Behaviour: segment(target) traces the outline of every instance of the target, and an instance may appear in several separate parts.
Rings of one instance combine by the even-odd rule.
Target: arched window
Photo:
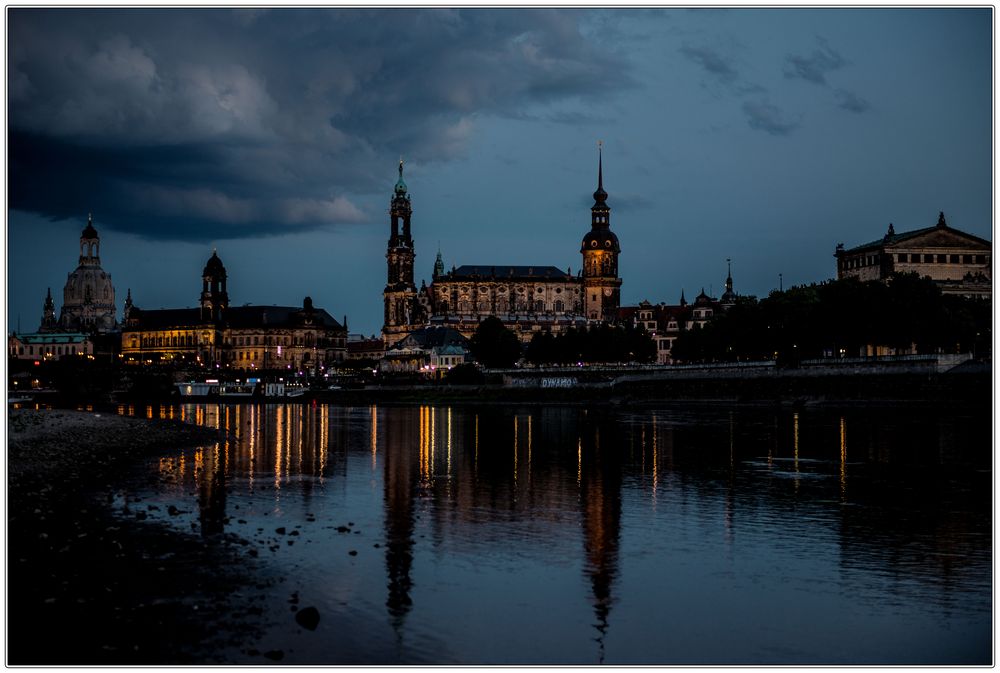
[[[554,303],[554,311],[557,312],[564,312],[564,302],[561,300],[556,300]]]

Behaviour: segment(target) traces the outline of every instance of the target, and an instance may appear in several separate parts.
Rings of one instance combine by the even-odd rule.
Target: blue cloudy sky
[[[297,304],[307,295],[336,316],[348,315],[351,332],[375,333],[381,328],[389,197],[401,154],[413,200],[418,278],[429,278],[439,244],[446,264],[549,264],[577,271],[596,180],[596,141],[604,140],[605,185],[621,247],[622,302],[676,302],[683,288],[689,299],[703,287],[719,295],[730,256],[738,292],[763,296],[777,286],[821,281],[834,275],[833,248],[879,238],[892,221],[897,231],[933,225],[943,210],[951,225],[992,240],[992,11],[988,9],[796,9],[194,10],[9,9],[7,46],[8,144],[8,327],[37,328],[48,286],[60,306],[65,275],[76,266],[79,234],[90,211],[102,238],[102,265],[113,277],[120,309],[127,288],[143,308],[194,306],[200,290],[200,271],[214,246],[227,266],[232,303]]]

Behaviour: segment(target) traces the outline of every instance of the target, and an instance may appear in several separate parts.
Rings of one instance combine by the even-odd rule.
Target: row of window
[[[507,313],[513,306],[513,310],[524,312],[530,309],[536,313],[544,313],[547,309],[544,301],[538,300],[530,303],[522,300],[511,303],[504,299],[496,300],[496,313]],[[469,313],[473,312],[473,306],[477,306],[480,313],[490,313],[492,310],[490,301],[480,301],[475,305],[470,301],[458,301],[457,306],[457,313]],[[552,303],[551,311],[558,313],[566,312],[566,305],[561,299]],[[447,301],[441,301],[438,306],[438,313],[447,314],[451,309],[453,305]],[[576,306],[579,311],[578,302]]]
[[[955,254],[933,253],[896,253],[896,263],[920,263],[929,264],[936,263],[943,264],[947,263],[956,264],[988,264],[988,256],[981,254]],[[880,264],[880,254],[874,254],[845,260],[845,269],[853,269],[876,265]]]
[[[38,346],[37,354],[34,346],[28,346],[28,355],[32,356],[36,355],[42,356],[48,354],[62,355],[77,354],[82,354],[86,351],[72,346]],[[18,347],[18,355],[25,355],[25,348],[23,345]]]
[[[297,337],[257,337],[235,337],[235,345],[240,346],[259,345],[300,346],[311,347],[323,342],[322,338],[317,342],[311,334],[303,338]],[[141,344],[143,348],[162,347],[174,347],[195,346],[199,343],[193,334],[176,336],[141,336]],[[332,339],[333,344],[344,346],[344,339]],[[131,344],[133,348],[138,347],[138,343],[134,338]]]
[[[897,256],[897,262],[921,263],[947,263],[956,264],[960,263],[969,264],[986,264],[988,259],[986,255],[960,254],[937,254],[899,253]]]

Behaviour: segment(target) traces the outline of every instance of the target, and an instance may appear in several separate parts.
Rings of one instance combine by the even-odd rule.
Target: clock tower
[[[599,157],[598,186],[594,194],[595,204],[591,207],[592,217],[591,230],[583,237],[581,248],[583,259],[583,305],[585,318],[590,321],[601,321],[610,322],[615,320],[620,303],[620,287],[622,282],[618,275],[618,258],[620,251],[619,239],[610,229],[609,221],[610,209],[606,202],[608,194],[603,187],[603,173],[601,147],[599,142]]]

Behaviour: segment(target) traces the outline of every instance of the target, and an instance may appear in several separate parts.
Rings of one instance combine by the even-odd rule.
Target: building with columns
[[[435,261],[430,286],[423,282],[418,290],[414,282],[414,255],[411,227],[412,206],[404,179],[402,160],[390,207],[391,232],[386,255],[388,262],[388,281],[384,292],[385,314],[383,337],[387,348],[414,331],[428,325],[450,327],[471,338],[481,320],[489,316],[496,316],[525,343],[538,331],[562,332],[570,327],[585,327],[587,323],[617,320],[621,281],[618,275],[619,240],[610,227],[610,210],[603,184],[603,159],[599,153],[598,183],[591,212],[591,225],[581,242],[582,268],[575,276],[570,266],[564,269],[555,265],[485,264],[454,266],[446,273],[440,250]]]
[[[990,299],[991,295],[991,242],[949,226],[942,211],[935,226],[899,233],[890,224],[885,235],[880,239],[849,249],[840,244],[836,249],[838,279],[853,277],[863,281],[888,279],[892,274],[914,272],[934,280],[943,293]]]

